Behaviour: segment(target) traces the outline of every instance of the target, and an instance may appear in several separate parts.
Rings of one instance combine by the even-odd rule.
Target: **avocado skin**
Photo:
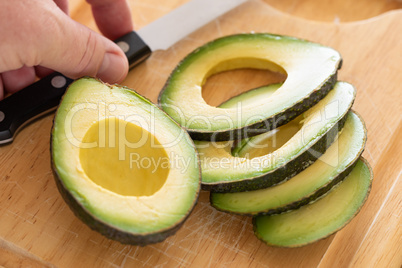
[[[216,141],[214,142],[233,140],[240,140],[258,135],[270,131],[283,125],[289,122],[316,104],[326,96],[333,88],[337,80],[337,73],[330,76],[320,89],[316,90],[300,102],[268,119],[249,125],[241,129],[235,129],[224,131],[216,131],[206,132],[194,131],[191,129],[186,129],[192,139],[199,141]],[[339,69],[340,68],[341,64],[340,62]]]
[[[346,114],[321,138],[308,150],[286,164],[258,177],[249,178],[244,180],[228,182],[228,181],[208,184],[202,183],[202,190],[218,193],[230,193],[256,190],[269,187],[285,181],[291,178],[305,169],[317,160],[319,156],[321,156],[335,140],[339,131],[342,129],[348,116],[348,113],[344,113]],[[309,152],[311,149],[319,154],[315,156]]]
[[[171,228],[159,231],[156,233],[148,233],[137,235],[122,231],[95,218],[83,208],[65,187],[59,178],[52,160],[52,170],[57,187],[64,200],[71,210],[79,219],[93,230],[98,232],[108,238],[119,242],[123,244],[127,244],[141,246],[162,242],[164,240],[168,237],[175,234],[179,230],[193,210],[198,200],[198,195],[192,208],[183,219]]]

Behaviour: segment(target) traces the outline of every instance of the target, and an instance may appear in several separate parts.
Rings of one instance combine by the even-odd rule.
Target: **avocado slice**
[[[164,112],[148,100],[130,89],[115,85],[111,86],[92,78],[82,78],[72,83],[65,94],[55,116],[51,137],[51,160],[56,183],[61,194],[76,216],[90,227],[107,237],[125,244],[143,245],[160,242],[177,231],[189,215],[196,203],[200,188],[200,170],[194,145],[188,134]]]
[[[321,157],[313,164],[289,180],[279,185],[264,189],[254,191],[235,193],[211,193],[210,200],[212,206],[221,211],[249,215],[263,215],[277,214],[296,209],[313,201],[325,194],[346,177],[351,171],[357,162],[363,152],[367,136],[367,131],[361,117],[357,113],[350,111],[347,119],[339,137]]]
[[[314,105],[332,89],[336,81],[337,71],[340,67],[342,59],[339,53],[333,49],[322,45],[293,37],[261,33],[251,33],[226,36],[212,41],[196,49],[181,61],[171,74],[159,96],[158,100],[159,104],[168,114],[188,131],[193,139],[207,141],[221,141],[241,139],[259,134],[264,130],[269,131],[290,121]],[[202,86],[209,76],[221,72],[240,68],[246,68],[267,69],[287,75],[287,79],[279,89],[268,98],[259,100],[251,105],[232,108],[222,108],[209,106],[202,97]]]
[[[255,235],[260,239],[269,245],[284,247],[297,247],[306,245],[327,237],[343,228],[358,213],[365,202],[369,194],[371,186],[373,174],[371,168],[366,160],[361,157],[357,164],[347,178],[336,186],[334,189],[325,196],[315,202],[290,212],[268,216],[257,216],[253,218],[253,223]]]
[[[246,147],[241,143],[238,157],[231,155],[231,142],[215,142],[195,141],[202,167],[202,189],[214,192],[238,192],[255,190],[269,187],[289,179],[306,168],[322,155],[334,140],[346,121],[347,115],[354,101],[356,92],[351,84],[344,82],[337,82],[333,90],[320,102],[289,123],[275,130],[250,138]],[[280,146],[276,147],[274,151],[265,152],[261,155],[253,155],[249,152],[257,151],[247,150],[248,156],[240,154],[250,146],[259,146],[258,142],[253,141],[265,140],[267,136],[277,137],[279,141],[284,136],[292,137]]]

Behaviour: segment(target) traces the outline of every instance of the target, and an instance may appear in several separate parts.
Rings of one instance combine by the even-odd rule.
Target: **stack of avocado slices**
[[[332,48],[292,37],[267,34],[239,34],[218,39],[203,46],[187,56],[174,70],[159,97],[159,105],[187,130],[195,141],[201,164],[202,174],[202,189],[211,191],[210,198],[211,205],[222,212],[253,216],[253,223],[256,236],[271,246],[292,247],[305,245],[326,237],[340,229],[356,215],[368,196],[372,179],[372,173],[369,164],[361,157],[366,143],[367,132],[363,119],[351,109],[357,92],[350,83],[337,81],[337,72],[342,62],[340,54]],[[211,74],[240,68],[267,69],[288,75],[283,84],[273,84],[254,89],[234,97],[217,107],[210,106],[202,99],[201,92],[203,84]]]
[[[261,33],[250,33],[222,37],[199,47],[182,60],[172,72],[159,96],[157,106],[134,91],[117,85],[111,86],[92,78],[83,78],[76,81],[69,87],[56,113],[51,140],[52,165],[57,185],[63,197],[77,216],[90,227],[109,238],[128,244],[143,245],[160,242],[177,231],[189,216],[196,203],[200,189],[210,191],[210,202],[213,207],[224,212],[252,216],[255,235],[269,245],[285,247],[302,246],[326,237],[341,229],[357,214],[368,196],[372,179],[372,172],[368,163],[361,156],[365,146],[367,134],[363,119],[351,109],[356,95],[356,90],[350,83],[337,81],[337,72],[342,62],[340,54],[332,48],[293,37]],[[212,74],[240,68],[267,69],[288,75],[285,82],[257,88],[234,97],[217,107],[209,106],[202,97],[202,86]]]

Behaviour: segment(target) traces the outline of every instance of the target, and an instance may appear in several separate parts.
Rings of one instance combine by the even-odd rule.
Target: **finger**
[[[98,27],[102,34],[109,38],[113,40],[133,30],[133,25],[131,16],[131,12],[128,4],[126,0],[86,0],[91,5],[94,18]]]
[[[125,78],[128,72],[128,62],[126,57],[122,50],[113,42],[65,16],[65,20],[60,27],[65,28],[60,32],[63,32],[62,36],[59,36],[59,40],[63,40],[59,44],[59,49],[55,49],[55,55],[53,56],[45,52],[41,65],[58,71],[72,78],[76,78],[87,75],[92,76],[96,76],[106,82],[113,83],[119,83]],[[53,47],[53,42],[49,45]]]
[[[64,31],[65,34],[59,39],[64,39],[63,44],[59,43],[59,49],[55,49],[55,55],[44,53],[41,65],[58,71],[72,78],[78,78],[82,76],[96,76],[106,82],[113,83],[119,83],[125,78],[128,72],[128,62],[126,57],[122,50],[114,43],[106,38],[73,21],[70,21],[70,27],[66,27],[68,23],[63,23]]]
[[[36,75],[40,78],[44,77],[54,72],[54,71],[48,68],[41,66],[36,66],[34,67],[35,69]]]
[[[41,78],[51,74],[54,71],[48,68],[41,66],[35,66],[35,72],[38,77]],[[54,0],[55,4],[66,14],[68,15],[69,13],[69,9],[68,0]]]
[[[110,40],[92,31],[88,28],[74,21],[61,11],[57,8],[51,10],[51,14],[44,14],[51,22],[49,27],[40,31],[41,36],[36,36],[35,40],[39,43],[35,44],[38,49],[32,52],[37,54],[33,57],[41,60],[33,65],[40,65],[60,72],[72,78],[77,78],[85,75],[98,77],[105,82],[114,83],[119,83],[124,79],[128,71],[128,62],[126,57],[120,48]]]
[[[5,90],[9,93],[14,93],[26,87],[34,82],[36,78],[35,71],[33,67],[30,67],[24,66],[20,68],[19,69],[5,72],[2,73],[3,86]]]

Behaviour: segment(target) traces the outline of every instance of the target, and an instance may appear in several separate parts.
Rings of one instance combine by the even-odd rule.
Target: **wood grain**
[[[0,267],[5,267],[9,268],[16,267],[29,267],[34,268],[55,267],[51,264],[45,262],[38,257],[34,255],[23,249],[19,248],[13,244],[9,242],[4,240],[0,240]]]
[[[243,32],[268,32],[296,36],[334,47],[343,55],[344,63],[338,78],[351,83],[357,87],[357,98],[353,108],[365,119],[368,130],[368,141],[364,155],[372,165],[375,176],[372,191],[368,201],[356,218],[346,227],[335,235],[311,245],[295,249],[269,248],[253,236],[250,218],[230,215],[216,211],[209,205],[207,192],[202,192],[198,204],[188,220],[179,232],[162,243],[144,247],[127,246],[111,241],[92,231],[77,219],[61,199],[54,183],[50,168],[49,149],[50,132],[53,115],[48,115],[23,129],[12,144],[0,147],[0,227],[0,247],[0,265],[29,266],[31,260],[61,267],[169,267],[173,266],[196,267],[399,267],[401,263],[401,197],[400,190],[402,125],[401,120],[402,78],[400,74],[402,58],[402,10],[395,10],[364,21],[344,23],[333,20],[333,6],[321,5],[320,14],[328,14],[328,23],[313,21],[311,15],[315,12],[305,12],[301,6],[313,3],[305,0],[298,5],[297,12],[307,14],[309,21],[292,12],[284,13],[278,11],[290,4],[286,1],[254,0],[212,22],[167,50],[154,53],[147,61],[131,71],[123,84],[132,88],[154,101],[172,69],[189,52],[208,41],[224,35]],[[267,82],[286,79],[271,73],[262,71],[241,70],[211,78],[203,91],[203,96],[211,105],[215,105],[235,94]],[[130,0],[135,26],[138,29],[183,3],[186,0]],[[97,31],[87,3],[82,0],[71,0],[70,14],[74,19]],[[366,17],[370,14],[379,14],[392,8],[378,7],[378,1],[365,1],[365,5],[354,11],[357,18]],[[227,87],[227,81],[233,82],[237,87]],[[364,11],[365,7],[376,12]]]

